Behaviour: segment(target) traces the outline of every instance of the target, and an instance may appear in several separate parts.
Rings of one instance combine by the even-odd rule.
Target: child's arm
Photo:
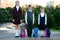
[[[27,11],[25,14],[25,21],[27,25]]]

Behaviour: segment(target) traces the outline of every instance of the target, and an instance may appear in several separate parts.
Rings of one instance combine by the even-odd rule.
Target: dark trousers
[[[28,37],[31,37],[32,35],[32,22],[28,22],[27,27],[27,31]]]

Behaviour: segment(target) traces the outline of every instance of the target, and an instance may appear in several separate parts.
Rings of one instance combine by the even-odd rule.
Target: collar
[[[32,12],[33,11],[29,9],[28,11]]]

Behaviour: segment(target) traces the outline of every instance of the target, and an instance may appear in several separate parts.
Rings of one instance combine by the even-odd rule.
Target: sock
[[[18,30],[18,34],[20,35],[21,30]]]

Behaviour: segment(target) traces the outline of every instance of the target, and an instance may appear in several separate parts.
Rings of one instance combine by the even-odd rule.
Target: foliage
[[[47,20],[48,18],[46,27],[57,29],[60,29],[60,8],[57,8],[56,6],[55,10],[52,6],[51,8],[46,7],[45,10],[46,15],[47,13]],[[12,22],[12,8],[8,7],[6,8],[0,8],[0,23],[3,23]],[[35,16],[35,23],[33,27],[34,29],[34,27],[38,27],[38,23],[37,25],[38,19],[37,21],[38,17],[39,12],[40,14],[40,8],[42,7],[37,5],[36,7],[33,7],[33,11]],[[22,7],[23,15],[23,22],[25,22],[25,12],[26,14],[27,7]]]

